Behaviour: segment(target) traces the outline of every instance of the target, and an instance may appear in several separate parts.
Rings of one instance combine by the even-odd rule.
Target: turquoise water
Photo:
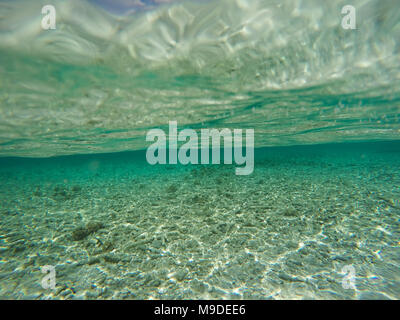
[[[110,7],[110,2],[60,1],[53,2],[58,14],[56,30],[41,30],[41,8],[47,1],[0,1],[0,298],[15,299],[400,299],[400,174],[400,57],[399,52],[400,14],[394,1],[355,1],[357,30],[344,30],[341,25],[343,1],[217,1],[146,2],[135,6]],[[255,172],[246,176],[235,176],[236,164],[204,165],[150,165],[146,160],[146,132],[157,127],[168,132],[168,121],[177,121],[180,129],[255,129]],[[48,265],[55,267],[55,289],[42,288],[42,267]]]
[[[33,159],[19,158],[4,158],[0,160],[1,196],[1,298],[60,298],[179,299],[183,298],[320,299],[399,299],[400,193],[400,142],[381,143],[333,144],[298,147],[277,147],[256,150],[255,172],[248,176],[234,176],[233,166],[203,165],[178,165],[150,166],[145,160],[144,152],[135,152]],[[56,291],[41,288],[42,265],[54,265],[56,270]],[[342,269],[350,264],[355,270],[355,289],[344,289]]]

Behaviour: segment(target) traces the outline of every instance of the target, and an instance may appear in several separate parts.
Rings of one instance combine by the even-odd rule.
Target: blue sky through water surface
[[[92,3],[99,5],[105,9],[111,12],[119,14],[127,14],[127,13],[141,10],[145,9],[149,9],[165,3],[176,2],[180,0],[88,0]]]

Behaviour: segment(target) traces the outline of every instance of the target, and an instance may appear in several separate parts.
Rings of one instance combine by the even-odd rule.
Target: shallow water
[[[41,30],[41,8],[47,1],[0,1],[0,298],[11,299],[237,299],[400,299],[400,102],[400,58],[399,54],[400,14],[394,2],[360,0],[353,3],[357,10],[357,30],[343,30],[340,23],[343,1],[260,1],[256,0],[186,1],[157,5],[155,0],[138,7],[110,7],[110,1],[101,1],[107,10],[94,4],[99,1],[54,1],[57,12],[57,30]],[[146,133],[153,128],[168,129],[168,121],[178,121],[179,129],[226,128],[255,129],[255,172],[246,176],[235,176],[236,165],[149,165],[146,160]],[[55,266],[56,290],[42,288],[42,266]],[[348,289],[348,268],[354,269],[353,286]]]
[[[251,176],[235,176],[233,166],[179,165],[153,166],[146,164],[144,152],[82,156],[71,156],[48,159],[0,159],[1,197],[1,282],[0,297],[5,298],[157,298],[206,298],[297,299],[308,298],[327,299],[400,298],[400,220],[400,175],[400,142],[386,142],[257,149],[255,171]],[[40,268],[43,264],[56,266],[57,285],[54,291],[42,289]],[[355,267],[355,289],[344,289],[342,268],[349,265]]]

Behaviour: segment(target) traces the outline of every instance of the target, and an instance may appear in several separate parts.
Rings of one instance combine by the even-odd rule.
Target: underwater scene
[[[400,299],[400,2],[388,0],[180,0],[0,0],[0,299],[257,299],[341,299],[363,300]]]

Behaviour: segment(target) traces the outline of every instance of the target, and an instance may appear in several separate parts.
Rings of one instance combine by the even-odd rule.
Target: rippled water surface
[[[177,120],[180,125],[195,128],[251,127],[256,129],[256,147],[362,140],[399,139],[399,115],[400,61],[399,56],[400,12],[393,1],[357,1],[357,30],[346,30],[341,27],[343,1],[294,1],[222,0],[199,2],[183,2],[140,11],[126,16],[114,16],[83,1],[54,1],[57,12],[57,30],[41,30],[41,1],[22,1],[0,2],[0,73],[0,128],[1,154],[6,155],[36,156],[132,150],[146,148],[145,133],[149,128],[164,126],[171,120]]]

